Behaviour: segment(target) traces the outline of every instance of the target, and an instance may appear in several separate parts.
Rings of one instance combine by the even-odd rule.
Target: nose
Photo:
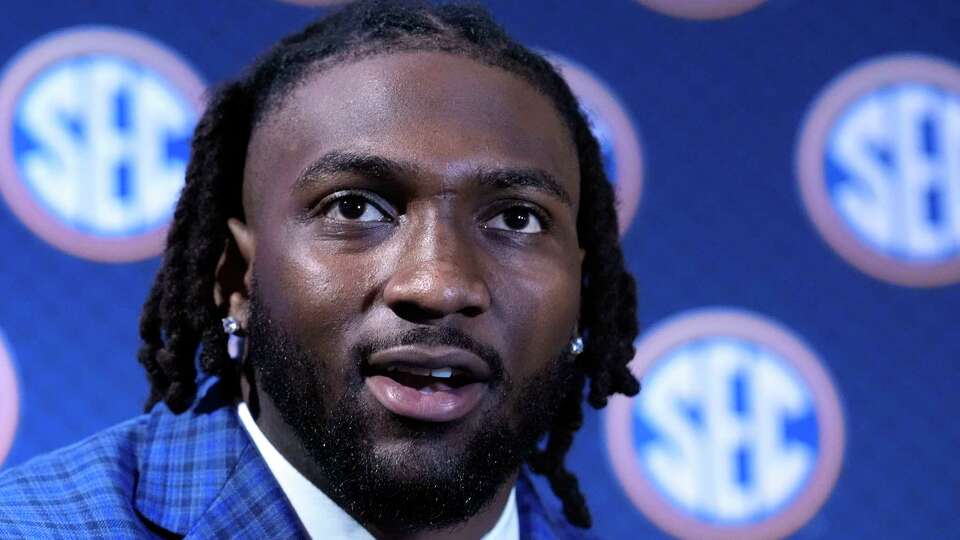
[[[421,323],[439,320],[457,314],[468,317],[475,317],[490,309],[491,297],[488,287],[478,263],[478,252],[463,232],[456,231],[454,224],[434,222],[408,234],[409,239],[403,247],[394,272],[387,281],[384,291],[385,302],[399,317],[412,322]]]

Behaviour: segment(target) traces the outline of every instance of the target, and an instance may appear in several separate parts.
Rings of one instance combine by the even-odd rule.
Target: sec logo
[[[607,446],[615,474],[632,502],[653,522],[672,535],[683,538],[737,540],[780,538],[796,530],[811,518],[830,494],[842,464],[844,429],[840,401],[830,378],[813,353],[786,329],[764,317],[735,309],[707,309],[686,313],[658,325],[639,344],[631,369],[643,384],[643,390],[634,398],[619,396],[611,400],[605,419]]]
[[[921,55],[903,54],[884,57],[859,64],[834,80],[814,102],[801,129],[796,154],[796,166],[800,192],[807,211],[819,233],[840,256],[860,270],[879,279],[906,286],[937,286],[960,282],[960,67],[945,61]]]
[[[556,66],[579,101],[581,108],[591,125],[591,129],[600,144],[606,175],[614,186],[616,198],[620,234],[625,233],[629,228],[638,207],[642,190],[643,156],[639,137],[626,111],[612,91],[600,79],[578,64],[561,56],[548,52],[540,51]]]
[[[183,183],[192,130],[202,109],[203,83],[190,67],[173,52],[153,40],[127,30],[87,26],[42,37],[18,54],[8,65],[0,83],[0,191],[15,215],[32,231],[53,246],[77,256],[98,261],[120,262],[143,259],[162,252],[166,229]]]
[[[19,397],[18,386],[12,360],[2,334],[0,334],[0,464],[2,464],[9,452],[15,435],[19,417]]]
[[[738,15],[762,5],[767,0],[636,0],[641,4],[656,11],[670,16],[691,19],[720,19]]]

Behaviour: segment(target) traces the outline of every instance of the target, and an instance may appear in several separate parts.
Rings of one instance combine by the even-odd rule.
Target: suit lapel
[[[291,538],[302,537],[299,522],[277,483],[241,425],[232,405],[225,403],[215,379],[208,379],[197,394],[203,397],[188,411],[176,416],[162,404],[157,405],[148,417],[143,439],[139,441],[137,455],[139,476],[134,501],[137,512],[157,528],[177,536],[187,535],[191,538]]]
[[[214,538],[253,539],[279,538],[290,539],[307,537],[291,507],[254,445],[250,444],[241,453],[237,466],[224,486],[187,536],[191,540]]]

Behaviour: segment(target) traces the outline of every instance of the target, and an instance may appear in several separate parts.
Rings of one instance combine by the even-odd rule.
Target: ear
[[[234,317],[240,324],[241,328],[248,328],[248,307],[253,275],[252,271],[255,251],[255,239],[253,233],[245,223],[235,218],[230,218],[227,223],[230,232],[224,245],[224,249],[218,262],[215,275],[214,296],[215,304],[226,314]]]

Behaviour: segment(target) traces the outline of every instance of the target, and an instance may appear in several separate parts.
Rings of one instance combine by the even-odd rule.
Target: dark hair
[[[581,198],[577,225],[579,242],[585,251],[582,272],[580,327],[587,345],[576,361],[577,371],[543,446],[527,460],[533,470],[547,477],[571,524],[589,528],[590,516],[575,476],[567,470],[563,461],[582,422],[583,389],[589,380],[588,403],[601,409],[613,393],[636,394],[640,386],[627,367],[634,353],[633,342],[637,334],[635,284],[625,267],[620,247],[613,191],[605,175],[598,143],[567,84],[547,60],[509,38],[482,8],[447,5],[437,7],[415,0],[375,0],[357,2],[279,41],[240,78],[216,89],[196,129],[184,188],[175,212],[161,267],[141,313],[140,334],[143,342],[138,356],[152,384],[147,409],[162,400],[175,413],[186,411],[197,394],[197,351],[201,370],[235,384],[240,374],[228,357],[220,319],[226,315],[226,305],[216,305],[213,292],[218,261],[228,244],[227,219],[243,216],[241,192],[246,151],[252,128],[308,74],[337,63],[398,51],[438,51],[461,56],[517,74],[551,100],[568,127],[576,147],[581,179]]]

